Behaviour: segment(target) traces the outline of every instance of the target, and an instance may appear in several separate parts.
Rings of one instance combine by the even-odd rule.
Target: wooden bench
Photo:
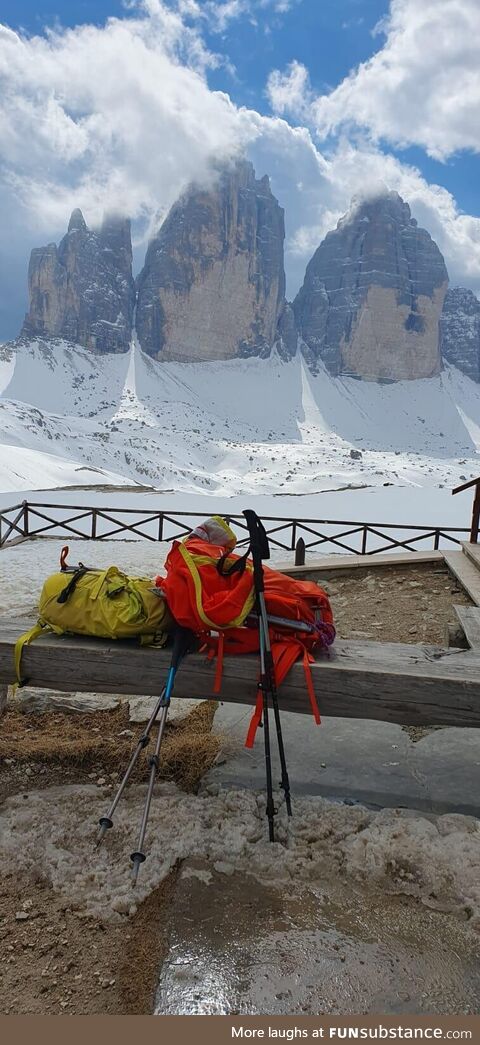
[[[480,649],[462,650],[429,646],[338,640],[329,656],[322,656],[311,666],[320,712],[326,716],[373,719],[407,725],[440,725],[470,727],[480,727]],[[23,650],[22,669],[29,686],[47,688],[65,692],[91,692],[157,696],[162,689],[170,659],[168,651],[139,646],[130,642],[112,642],[68,636],[44,635]],[[256,701],[257,656],[225,657],[220,700],[250,705]],[[175,697],[218,699],[213,691],[215,666],[199,653],[187,656],[179,671]],[[13,652],[16,638],[31,626],[31,621],[13,620],[0,625],[0,689],[6,702],[6,688],[13,680]],[[279,691],[279,705],[285,711],[309,714],[310,707],[302,665],[296,664]]]

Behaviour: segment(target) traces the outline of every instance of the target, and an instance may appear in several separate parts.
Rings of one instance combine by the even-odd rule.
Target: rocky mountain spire
[[[97,353],[127,351],[130,342],[135,300],[135,288],[132,273],[132,253],[129,221],[117,216],[106,216],[100,229],[95,231],[88,229],[81,210],[75,208],[70,219],[67,233],[58,246],[53,243],[31,251],[28,278],[30,305],[22,330],[22,336],[57,337],[72,341]]]
[[[460,287],[448,289],[445,299],[442,314],[440,320],[440,341],[442,356],[445,360],[454,365],[476,381],[480,382],[480,301],[471,290]]]
[[[443,257],[428,232],[420,228],[411,216],[409,207],[396,192],[386,192],[376,198],[353,202],[351,209],[338,223],[337,228],[326,236],[307,266],[304,283],[293,304],[297,328],[304,343],[304,351],[313,368],[322,360],[332,374],[346,373],[366,379],[400,380],[432,376],[440,371],[441,363],[438,325],[448,281],[448,277]]]
[[[173,207],[148,249],[143,270],[138,278],[138,295],[136,319],[138,338],[144,351],[156,358],[199,361],[251,355],[267,356],[276,340],[277,322],[284,306],[285,281],[283,261],[284,213],[271,191],[268,176],[257,180],[251,162],[241,161],[232,166],[221,169],[211,187],[192,186]]]

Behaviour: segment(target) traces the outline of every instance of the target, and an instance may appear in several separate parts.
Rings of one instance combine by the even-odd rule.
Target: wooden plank
[[[454,605],[453,608],[463,630],[468,643],[471,648],[478,648],[480,651],[480,607],[474,606],[463,606]]]
[[[6,708],[8,691],[8,686],[0,684],[0,717],[1,717]]]
[[[468,542],[462,542],[462,547],[463,551],[470,561],[480,570],[480,545],[474,543]]]
[[[456,552],[444,552],[444,559],[450,571],[456,578],[471,598],[475,605],[480,605],[480,571],[463,551]]]
[[[425,552],[377,553],[370,555],[351,554],[345,555],[327,554],[308,559],[304,566],[293,566],[289,563],[274,563],[275,568],[289,575],[298,577],[315,572],[325,575],[326,571],[345,570],[360,568],[373,568],[391,566],[412,566],[419,563],[430,563],[443,562],[444,558],[443,550]]]
[[[328,716],[374,719],[412,725],[445,725],[480,727],[480,652],[373,642],[348,642],[338,640],[330,656],[318,659],[311,667],[321,712]],[[115,643],[69,636],[43,636],[24,650],[23,671],[31,686],[51,688],[66,692],[77,691],[157,695],[161,690],[170,660],[169,652],[122,642]],[[257,656],[225,657],[221,697],[223,701],[251,705],[256,701]],[[187,657],[178,676],[177,693],[183,698],[217,699],[213,691],[215,666],[201,654]],[[279,697],[280,706],[289,711],[311,713],[302,666],[297,663],[281,687]],[[31,621],[3,623],[0,638],[0,684],[12,681],[14,641]]]

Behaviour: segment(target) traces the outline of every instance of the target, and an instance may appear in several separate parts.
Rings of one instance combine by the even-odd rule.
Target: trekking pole
[[[264,578],[262,560],[271,557],[266,531],[261,521],[253,510],[245,510],[243,513],[248,526],[253,564],[257,614],[259,619],[260,671],[260,686],[263,695],[265,754],[267,777],[267,812],[270,840],[274,841],[273,816],[275,812],[272,793],[271,766],[268,717],[268,698],[271,698],[274,714],[281,770],[281,787],[284,792],[288,817],[292,815],[289,778],[286,763],[276,684],[273,658],[271,649],[268,620],[264,592]]]
[[[128,784],[134,768],[143,749],[150,741],[150,736],[155,722],[163,706],[166,693],[166,683],[158,699],[151,716],[146,725],[134,751],[128,766],[125,771],[112,803],[107,813],[98,820],[99,830],[96,842],[97,846],[103,841],[107,833],[113,826],[113,816],[125,788]],[[174,664],[174,657],[176,650],[175,644],[178,640],[178,635],[182,633],[185,629],[179,629],[176,636],[172,658],[172,664]],[[172,672],[172,665],[170,666],[169,673]],[[180,662],[180,657],[177,663],[177,668]],[[191,632],[186,632],[189,636]]]
[[[100,845],[109,829],[113,828],[113,822],[112,818],[130,777],[136,763],[141,752],[149,743],[151,730],[162,706],[166,691],[166,685],[163,689],[142,736],[138,740],[137,746],[132,754],[131,758],[126,771],[113,800],[105,816],[102,816],[99,821],[100,830],[98,834],[96,845]]]
[[[143,848],[150,808],[159,761],[160,751],[176,674],[180,663],[192,642],[192,632],[187,629],[179,627],[175,636],[171,663],[165,688],[157,706],[160,711],[157,739],[154,754],[149,758],[150,772],[148,787],[136,850],[130,856],[132,863],[132,883],[135,887],[140,866],[146,859]]]

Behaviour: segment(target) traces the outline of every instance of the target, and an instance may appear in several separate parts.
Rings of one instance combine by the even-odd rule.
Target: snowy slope
[[[162,490],[218,494],[306,494],[348,486],[380,486],[384,484],[449,487],[478,473],[480,442],[480,387],[453,367],[434,379],[385,385],[357,381],[351,378],[333,379],[324,372],[313,378],[299,357],[287,363],[274,356],[269,360],[250,359],[198,364],[160,363],[145,356],[135,344],[128,354],[99,357],[65,343],[34,342],[0,347],[0,492],[94,484],[132,485],[137,483]],[[351,459],[351,448],[361,450],[362,459]]]

